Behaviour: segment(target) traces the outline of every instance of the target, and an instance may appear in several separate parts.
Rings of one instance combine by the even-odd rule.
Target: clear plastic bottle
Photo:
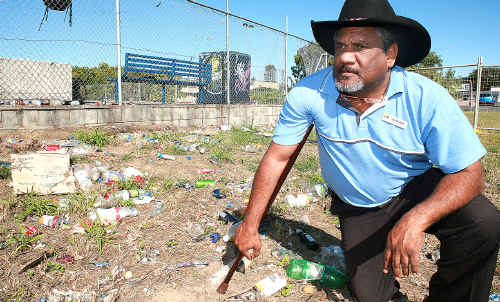
[[[175,157],[170,155],[159,153],[157,157],[160,159],[171,160],[175,160]]]
[[[139,212],[136,208],[122,207],[117,207],[108,209],[98,208],[89,214],[89,220],[94,221],[99,217],[102,223],[113,223],[119,220],[124,217],[132,217],[137,216]]]
[[[326,184],[327,183],[319,183],[309,188],[308,193],[314,197],[325,198],[328,194],[328,188]]]
[[[44,215],[42,216],[41,216],[39,220],[40,224],[51,227],[56,227],[57,224],[59,219],[59,216]]]
[[[297,259],[293,258],[295,259],[291,259],[287,269],[287,274],[290,278],[298,280],[316,280],[323,286],[329,288],[340,288],[344,287],[348,283],[348,279],[347,275],[336,269],[332,267],[320,264],[302,259]]]
[[[327,247],[321,247],[321,258],[320,263],[326,265],[333,267],[340,271],[344,273],[346,273],[346,266],[345,259],[342,247],[338,245],[331,245]]]

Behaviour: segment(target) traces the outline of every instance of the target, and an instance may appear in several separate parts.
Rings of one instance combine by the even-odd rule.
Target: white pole
[[[474,117],[474,121],[473,125],[475,131],[476,130],[478,125],[479,102],[481,86],[482,63],[482,58],[480,55],[478,59],[477,70],[477,78],[476,89],[475,104]]]
[[[287,95],[288,86],[287,83],[287,73],[288,63],[287,65],[288,57],[288,16],[286,16],[286,26],[285,45],[285,61],[284,80],[284,92],[285,98]]]
[[[230,52],[229,39],[230,41],[229,24],[229,0],[226,0],[226,98],[227,104],[230,104],[230,57],[229,59]]]
[[[122,92],[121,71],[121,51],[120,30],[120,0],[115,0],[116,12],[116,29],[117,51],[117,74],[118,96],[118,101],[119,105],[122,105]]]

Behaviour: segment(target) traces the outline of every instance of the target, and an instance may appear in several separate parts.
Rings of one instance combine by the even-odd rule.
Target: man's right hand
[[[258,231],[258,226],[254,227],[249,227],[243,222],[237,229],[234,238],[234,242],[237,246],[240,252],[247,258],[251,260],[254,258],[259,256],[261,248],[261,243]]]

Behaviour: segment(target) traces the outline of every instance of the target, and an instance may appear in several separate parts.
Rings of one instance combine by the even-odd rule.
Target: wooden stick
[[[274,189],[272,194],[269,199],[266,210],[264,213],[264,216],[268,212],[271,205],[274,201],[276,197],[291,169],[314,126],[312,123],[308,128],[301,142],[297,146],[294,152],[290,157]],[[223,281],[216,290],[220,294],[225,294],[227,290],[229,282],[231,279],[243,256],[243,255],[240,251],[237,257],[231,268]]]

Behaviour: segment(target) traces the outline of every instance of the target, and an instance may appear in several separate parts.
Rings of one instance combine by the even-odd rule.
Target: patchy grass
[[[105,145],[110,144],[112,140],[110,135],[103,131],[101,131],[96,128],[95,128],[91,130],[78,130],[75,135],[75,138],[87,144],[95,146],[102,148]]]
[[[8,246],[14,245],[15,247],[13,254],[24,251],[32,247],[34,243],[35,243],[44,236],[43,234],[39,234],[32,236],[26,234],[25,231],[24,227],[20,224],[18,224],[18,228],[19,232],[10,235],[7,241]]]
[[[27,217],[31,216],[54,215],[58,214],[59,210],[58,209],[58,205],[52,201],[44,198],[44,197],[32,193],[28,193],[24,198],[19,201],[21,209],[20,213],[16,215],[16,218],[21,221],[24,221]]]

